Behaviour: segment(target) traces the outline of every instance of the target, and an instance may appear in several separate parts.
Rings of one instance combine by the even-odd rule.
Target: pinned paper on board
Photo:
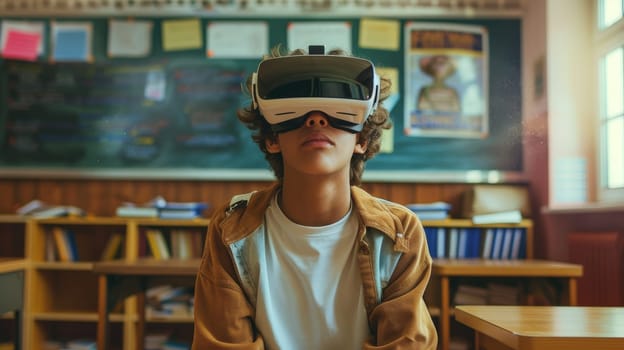
[[[347,21],[338,21],[316,22],[292,22],[288,24],[287,34],[288,50],[303,49],[307,51],[310,45],[324,45],[326,53],[335,49],[341,49],[351,54],[352,46],[351,23]]]
[[[269,35],[268,31],[268,23],[264,21],[252,22],[232,21],[230,22],[213,22],[207,25],[206,29],[207,45],[206,56],[212,58],[260,58],[268,52],[268,39]]]
[[[380,77],[384,77],[390,80],[391,82],[391,86],[390,93],[393,94],[398,94],[399,92],[399,75],[398,70],[397,68],[389,67],[376,67],[377,72]]]
[[[0,27],[0,51],[4,57],[8,58],[5,51],[8,49],[12,51],[16,49],[23,55],[30,57],[32,53],[27,53],[23,50],[30,51],[27,47],[18,48],[16,45],[23,46],[29,46],[33,43],[30,41],[37,37],[38,41],[36,48],[35,56],[39,56],[43,54],[44,40],[44,23],[36,21],[20,21],[2,20]],[[9,36],[12,33],[28,34],[26,36],[18,35],[17,37],[14,35],[11,43],[8,42]]]
[[[382,49],[396,51],[400,49],[400,21],[396,20],[364,19],[360,20],[359,33],[359,46],[363,48]]]
[[[16,31],[10,31],[7,36],[7,40],[2,51],[2,57],[6,59],[14,59],[30,61],[35,61],[37,57],[37,48],[41,39],[40,34],[24,32]]]
[[[132,20],[128,21],[118,20],[109,20],[108,45],[108,57],[145,57],[151,52],[152,34],[153,25],[152,21],[144,20]]]
[[[56,22],[52,24],[52,45],[53,43],[52,58],[53,61],[92,61],[92,49],[91,45],[92,33],[92,24],[87,22]]]
[[[162,22],[162,35],[163,49],[166,51],[170,51],[194,49],[198,49],[202,47],[202,40],[200,20],[196,19],[185,19],[183,20],[167,20]]]

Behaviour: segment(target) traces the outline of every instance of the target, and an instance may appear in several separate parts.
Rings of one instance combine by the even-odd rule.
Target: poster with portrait
[[[404,97],[404,121],[405,135],[419,137],[485,138],[488,134],[488,40],[486,28],[478,26],[436,23],[410,23],[405,26],[405,79],[406,89]]]

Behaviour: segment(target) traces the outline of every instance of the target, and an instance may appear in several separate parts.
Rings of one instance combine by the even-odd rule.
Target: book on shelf
[[[146,312],[147,316],[156,318],[179,317],[191,317],[192,314],[190,306],[190,302],[193,298],[192,287],[175,287],[171,285],[160,285],[149,288],[146,292]]]
[[[110,260],[117,258],[121,250],[122,243],[123,239],[123,235],[119,233],[113,233],[109,238],[101,255],[100,259],[105,261]]]
[[[78,252],[76,244],[75,239],[74,233],[60,227],[53,227],[52,230],[52,234],[55,247],[56,247],[55,254],[59,261],[65,262],[78,261]]]
[[[475,224],[519,224],[522,220],[522,215],[520,210],[511,210],[509,211],[496,212],[490,213],[480,214],[472,216],[472,222]]]
[[[488,296],[488,289],[482,287],[463,284],[458,286],[453,299],[453,305],[467,305],[471,304],[476,305],[482,305],[487,304]]]
[[[196,233],[186,230],[181,230],[172,230],[170,236],[171,234],[171,249],[172,257],[178,259],[184,260],[189,259],[196,256],[193,247],[193,235]]]
[[[146,237],[148,245],[153,256],[156,259],[162,260],[163,259],[170,259],[171,256],[168,245],[163,233],[159,230],[153,229],[148,229],[146,232]]]
[[[494,305],[517,305],[519,302],[520,290],[518,286],[514,285],[510,285],[493,282],[487,283],[487,304]]]
[[[515,228],[513,232],[513,237],[511,251],[511,259],[520,259],[525,258],[526,241],[525,234],[525,230],[521,228]]]
[[[116,215],[120,217],[140,218],[143,217],[150,218],[154,218],[158,217],[159,213],[158,209],[154,207],[147,207],[137,206],[125,205],[116,208]]]
[[[449,241],[448,254],[448,258],[452,259],[456,259],[458,256],[458,248],[459,232],[457,228],[450,228],[449,233]]]
[[[520,227],[446,227],[424,226],[425,234],[429,252],[432,258],[465,259],[477,258],[490,259],[522,259],[526,257],[526,228]]]
[[[67,342],[67,345],[65,349],[70,350],[95,350],[97,349],[97,345],[95,341],[96,340],[88,339],[74,339],[76,340],[71,340]]]
[[[190,350],[191,346],[187,343],[176,341],[171,341],[171,340],[164,343],[161,348],[163,350]]]
[[[45,218],[69,216],[82,216],[86,214],[81,208],[69,205],[51,205],[39,200],[32,200],[16,210],[16,214],[30,216],[36,218]]]
[[[485,236],[483,240],[482,254],[481,258],[487,259],[491,257],[492,247],[494,235],[494,229],[490,228],[489,228],[485,230]]]

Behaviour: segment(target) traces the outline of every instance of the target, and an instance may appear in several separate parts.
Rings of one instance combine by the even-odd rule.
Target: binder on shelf
[[[436,228],[432,227],[424,227],[428,248],[430,255],[433,258],[437,258],[437,239]]]
[[[500,228],[496,228],[494,232],[494,239],[492,249],[492,253],[490,257],[492,259],[500,259],[501,253],[504,230]]]
[[[504,230],[504,234],[502,246],[501,250],[500,259],[510,259],[511,255],[511,245],[513,237],[513,230],[509,228]]]
[[[513,239],[511,251],[511,259],[520,259],[525,258],[526,237],[525,230],[521,228],[515,228],[513,234]]]
[[[445,228],[439,227],[437,230],[436,234],[437,238],[437,245],[436,247],[437,251],[436,256],[439,258],[443,258],[447,257],[446,252],[446,232]]]
[[[487,228],[485,232],[485,236],[483,240],[482,256],[481,257],[485,259],[487,259],[491,258],[492,254],[492,249],[494,238],[495,231],[491,228]]]
[[[459,233],[457,228],[451,228],[449,231],[449,241],[448,258],[455,259],[458,257],[458,249]]]

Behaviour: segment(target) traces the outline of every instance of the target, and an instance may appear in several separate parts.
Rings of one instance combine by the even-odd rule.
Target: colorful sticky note
[[[109,24],[108,43],[108,55],[111,57],[141,57],[146,56],[151,52],[152,34],[152,29],[153,25],[152,21],[148,21],[134,20],[130,21],[120,20],[110,20]]]
[[[400,21],[394,20],[362,19],[360,22],[359,39],[359,46],[363,48],[381,49],[398,51],[400,44]]]
[[[55,45],[53,53],[53,58],[58,61],[72,61],[70,60],[86,61],[88,57],[87,47],[86,45],[87,35],[85,31],[79,30],[68,30],[64,31],[59,31],[56,36]]]
[[[38,52],[39,43],[41,39],[41,35],[37,33],[32,33],[16,31],[11,30],[7,35],[7,40],[2,52],[2,57],[9,59],[15,59],[31,61],[36,60]]]
[[[201,28],[199,19],[188,19],[186,20],[168,20],[163,22],[162,27],[162,31],[163,49],[166,51],[194,49],[202,48]]]

